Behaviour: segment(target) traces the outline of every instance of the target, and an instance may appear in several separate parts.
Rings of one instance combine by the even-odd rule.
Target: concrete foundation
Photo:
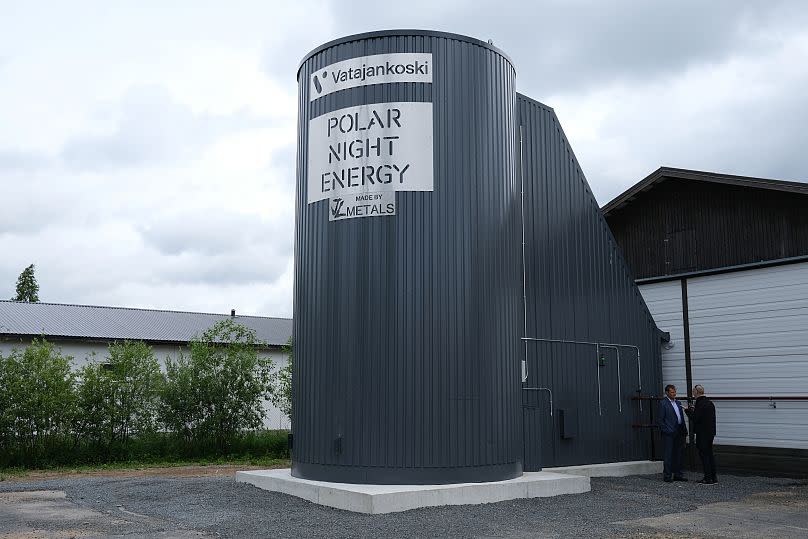
[[[661,463],[646,461],[606,464],[548,469],[541,472],[528,472],[518,478],[497,482],[436,485],[380,485],[333,483],[309,480],[292,477],[289,469],[246,471],[236,473],[236,481],[252,484],[260,489],[288,494],[319,504],[349,511],[372,514],[390,513],[431,506],[483,504],[523,498],[546,497],[587,492],[591,489],[589,477],[635,475],[655,473],[661,473]]]
[[[589,477],[620,477],[634,475],[639,475],[662,474],[663,470],[663,461],[631,461],[629,462],[623,462],[583,465],[564,467],[544,468],[543,471],[550,472],[579,475]]]

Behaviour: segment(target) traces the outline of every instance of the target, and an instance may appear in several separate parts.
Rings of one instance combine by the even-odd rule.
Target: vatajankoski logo
[[[430,53],[392,53],[355,58],[331,64],[312,74],[311,78],[312,88],[310,98],[315,99],[338,90],[371,84],[377,84],[397,82],[417,82],[432,83],[432,78]]]
[[[322,93],[323,90],[322,85],[318,77],[315,73],[314,78],[314,82],[315,88],[318,94]],[[322,76],[323,79],[326,79],[328,74],[327,71],[323,71]]]
[[[344,210],[344,200],[341,198],[336,198],[331,200],[331,206],[330,210],[333,218],[344,217],[346,214]]]

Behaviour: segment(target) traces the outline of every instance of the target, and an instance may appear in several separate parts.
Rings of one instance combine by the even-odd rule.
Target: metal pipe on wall
[[[642,388],[640,351],[638,346],[628,344],[610,343],[604,343],[572,340],[523,337],[522,340],[526,342],[542,342],[568,344],[572,344],[591,345],[596,347],[596,363],[598,366],[598,403],[599,415],[602,415],[602,402],[600,372],[599,362],[600,348],[613,348],[617,350],[618,378],[618,390],[619,410],[622,414],[622,396],[620,380],[619,363],[619,347],[630,348],[635,350],[637,354],[638,386],[638,393],[641,393]],[[639,409],[642,412],[642,403],[640,398]],[[527,373],[526,366],[523,372]],[[527,351],[525,353],[527,357]]]
[[[621,347],[632,348],[636,351],[637,355],[637,364],[638,380],[638,384],[637,393],[641,395],[642,389],[641,364],[641,356],[639,347],[635,346],[636,345],[618,344],[606,343],[606,345],[613,346]],[[640,406],[639,411],[642,412],[642,403],[640,400]]]
[[[620,372],[620,354],[618,346],[605,344],[601,344],[598,348],[608,348],[616,350],[617,362],[617,370],[618,392],[618,404],[619,412],[622,413],[622,396]]]
[[[521,243],[522,265],[523,293],[523,334],[527,336],[527,302],[526,279],[526,258],[525,223],[524,200],[524,178],[523,155],[523,128],[520,124],[519,129],[519,149],[520,171],[520,188],[521,210]],[[522,383],[526,382],[528,377],[528,349],[527,342],[524,342],[524,357],[522,361]],[[551,405],[551,416],[552,414],[552,403]]]
[[[599,361],[600,351],[600,345],[596,343],[596,361],[598,388],[598,406],[599,416],[602,416],[602,401],[601,390],[600,367]]]

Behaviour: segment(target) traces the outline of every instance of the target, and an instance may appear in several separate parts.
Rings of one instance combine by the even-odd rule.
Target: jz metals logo
[[[411,82],[432,83],[432,55],[428,53],[392,53],[360,57],[332,64],[311,75],[310,101],[336,91],[365,85],[402,82]]]
[[[378,192],[376,193],[363,193],[349,196],[345,199],[341,198],[334,198],[330,200],[329,211],[329,221],[336,221],[364,217],[390,216],[395,215],[396,207],[395,192]]]
[[[331,219],[329,220],[333,220],[347,216],[343,209],[344,207],[344,200],[341,198],[336,198],[331,200]]]

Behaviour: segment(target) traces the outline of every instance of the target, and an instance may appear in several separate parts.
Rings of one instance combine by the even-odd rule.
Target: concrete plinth
[[[630,461],[628,462],[622,462],[598,464],[583,465],[563,467],[545,468],[542,471],[569,474],[591,477],[620,477],[634,475],[638,475],[661,474],[663,470],[663,461]]]
[[[543,497],[588,492],[590,488],[589,478],[585,476],[550,472],[529,472],[518,478],[503,481],[482,483],[467,483],[443,485],[377,485],[334,483],[309,480],[292,477],[289,469],[236,472],[236,481],[252,484],[261,489],[289,494],[318,504],[355,512],[374,514],[397,512],[429,506],[480,504],[523,498]]]

